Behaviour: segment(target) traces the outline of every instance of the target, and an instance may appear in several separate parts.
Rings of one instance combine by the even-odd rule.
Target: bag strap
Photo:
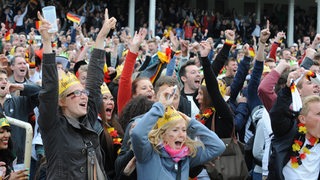
[[[212,117],[211,130],[215,132],[215,117],[216,113],[215,111],[212,115]],[[235,132],[235,126],[233,123],[233,128],[232,132],[230,136],[234,141],[236,144],[237,142],[237,140]]]
[[[96,155],[94,147],[92,141],[85,138],[83,138],[84,143],[87,151],[87,162],[88,179],[91,180],[102,180],[106,177],[105,176],[101,169],[98,161]]]
[[[181,180],[181,161],[182,163],[181,159],[178,163],[178,169],[177,173],[176,180]]]

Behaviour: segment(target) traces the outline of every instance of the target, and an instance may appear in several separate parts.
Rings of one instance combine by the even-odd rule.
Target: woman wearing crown
[[[189,168],[202,164],[220,155],[225,150],[225,146],[218,136],[196,120],[188,118],[187,116],[175,110],[171,105],[174,97],[169,95],[174,92],[174,87],[170,87],[160,93],[159,98],[159,102],[156,102],[148,112],[144,115],[140,121],[132,130],[131,136],[132,146],[136,159],[136,163],[138,179],[188,179],[189,175]],[[189,137],[196,137],[201,139],[199,140],[194,140]]]
[[[105,51],[104,50],[104,40],[110,30],[115,27],[116,19],[108,17],[108,11],[106,8],[105,13],[105,20],[103,26],[98,35],[88,68],[87,81],[85,89],[76,77],[70,73],[59,72],[59,77],[55,60],[55,55],[52,51],[51,44],[51,34],[47,33],[50,28],[50,23],[44,19],[38,11],[38,18],[42,21],[42,25],[39,31],[42,37],[43,43],[43,85],[39,97],[40,104],[39,109],[40,114],[39,119],[39,123],[45,150],[48,165],[47,172],[47,179],[107,179],[103,166],[99,140],[96,132],[94,131],[93,126],[98,117],[98,113],[101,109],[102,96],[100,90],[103,80],[103,71]]]

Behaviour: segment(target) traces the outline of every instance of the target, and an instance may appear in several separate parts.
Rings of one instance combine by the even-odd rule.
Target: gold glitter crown
[[[69,88],[71,86],[75,84],[80,84],[80,82],[75,75],[69,72],[67,73],[63,72],[59,72],[60,77],[59,84],[59,95]]]

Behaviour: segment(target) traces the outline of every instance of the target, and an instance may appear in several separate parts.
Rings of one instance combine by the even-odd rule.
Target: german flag
[[[292,100],[292,110],[295,112],[300,112],[301,108],[302,108],[302,101],[299,93],[296,86],[294,81],[292,79],[291,81],[291,85],[290,85]]]
[[[81,17],[80,16],[73,13],[68,12],[67,15],[67,19],[78,24],[80,23],[81,19]]]
[[[35,26],[38,31],[40,27],[42,23],[42,22],[38,20],[39,21],[35,21]]]
[[[252,58],[255,57],[255,52],[252,46],[251,48],[250,46],[249,50],[249,54]]]
[[[5,41],[10,41],[11,37],[10,31],[8,30],[5,35]]]

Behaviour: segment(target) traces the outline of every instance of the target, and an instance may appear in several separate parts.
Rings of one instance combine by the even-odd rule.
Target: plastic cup
[[[50,22],[52,28],[47,31],[50,33],[54,33],[58,31],[58,28],[56,14],[56,10],[55,6],[47,6],[43,8],[42,9],[42,10],[44,18],[45,19]]]
[[[17,164],[13,165],[13,167],[14,171],[25,170],[25,164]]]

